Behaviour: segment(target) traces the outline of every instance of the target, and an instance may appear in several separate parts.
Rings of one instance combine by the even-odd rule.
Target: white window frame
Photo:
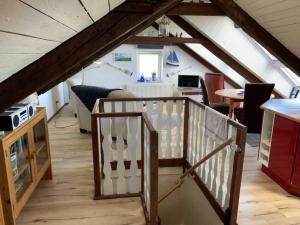
[[[154,81],[150,80],[150,82],[154,82],[155,83],[160,82],[162,81],[163,69],[163,56],[162,51],[156,51],[153,50],[149,51],[141,51],[137,52],[137,78],[138,80],[141,74],[139,74],[140,68],[140,59],[139,55],[146,54],[153,54],[158,55],[159,59],[158,61],[159,65],[158,66],[158,70],[157,79]]]
[[[300,86],[300,82],[296,77],[297,75],[287,67],[274,56],[266,49],[264,47],[254,40],[254,44],[255,42],[257,46],[258,46],[260,51],[267,57],[272,64],[273,65],[276,67],[293,82],[296,86]]]

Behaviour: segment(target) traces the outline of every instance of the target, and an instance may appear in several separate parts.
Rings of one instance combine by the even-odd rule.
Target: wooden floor
[[[50,142],[53,171],[53,181],[43,181],[39,186],[17,219],[17,225],[94,225],[127,225],[131,224],[136,225],[141,225],[145,224],[142,207],[139,198],[107,200],[95,201],[93,199],[94,188],[93,185],[93,176],[91,136],[88,134],[80,134],[76,119],[72,115],[70,108],[66,106],[59,115],[50,122],[49,126]],[[58,127],[67,127],[65,128],[56,128]]]
[[[139,198],[110,200],[100,201],[93,201],[93,176],[91,143],[91,139],[90,135],[80,134],[75,118],[73,118],[70,108],[67,105],[55,119],[50,122],[49,126],[54,178],[52,181],[43,181],[31,198],[17,219],[17,225],[85,225],[134,225],[145,224]],[[274,182],[259,170],[259,165],[257,161],[257,148],[247,147],[241,193],[238,221],[239,225],[300,225],[300,199],[292,196],[284,191]]]

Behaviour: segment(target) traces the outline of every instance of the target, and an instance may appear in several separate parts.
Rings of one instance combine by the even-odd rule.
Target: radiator
[[[138,83],[134,84],[131,84],[126,86],[126,89],[131,92],[138,97],[173,97],[174,95],[174,85],[169,83]]]

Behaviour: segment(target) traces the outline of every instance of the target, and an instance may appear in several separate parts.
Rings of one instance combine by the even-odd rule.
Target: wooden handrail
[[[214,149],[208,154],[200,160],[193,166],[190,168],[182,175],[180,177],[177,181],[175,185],[167,192],[161,197],[159,198],[158,203],[158,204],[168,197],[171,194],[184,183],[185,180],[184,179],[187,175],[191,173],[198,167],[207,160],[220,151],[225,147],[230,144],[233,140],[234,139],[230,138],[228,139]]]

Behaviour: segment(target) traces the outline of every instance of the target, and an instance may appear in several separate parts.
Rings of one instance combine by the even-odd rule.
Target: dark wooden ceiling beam
[[[179,4],[175,7],[169,11],[168,10],[167,15],[185,15],[212,16],[225,16],[225,14],[220,8],[213,4],[207,3],[182,3],[180,4]]]
[[[207,43],[203,46],[229,66],[233,69],[239,74],[244,77],[247,81],[255,83],[263,83],[264,81],[259,78],[253,73],[245,67],[234,58],[227,53],[218,46],[211,40],[203,34],[197,29],[195,28],[185,20],[182,18],[178,16],[169,16],[172,21],[174,22],[192,37],[194,38],[205,39]],[[282,96],[279,92],[275,91],[274,92],[277,98],[278,97],[282,97]]]
[[[1,111],[24,98],[35,91],[41,92],[46,91],[61,81],[66,79],[98,58],[104,55],[119,45],[129,37],[136,34],[147,27],[153,22],[172,8],[178,4],[181,0],[166,0],[158,1],[153,7],[153,11],[151,14],[133,13],[128,14],[119,12],[112,11],[102,18],[90,26],[34,62],[7,79],[0,84],[0,111]],[[126,0],[121,6],[128,3]]]
[[[127,0],[127,4],[124,4],[119,7],[113,10],[116,12],[131,13],[140,13],[144,14],[145,13],[149,13],[153,12],[154,8],[152,3],[148,1],[149,2],[143,1],[129,1]]]
[[[191,49],[191,48],[184,44],[181,43],[176,45],[178,47],[191,57],[206,67],[212,72],[219,73],[223,73],[208,61],[204,58]],[[241,88],[241,86],[224,73],[223,72],[225,81],[226,82],[230,85],[235,88]],[[159,27],[157,23],[155,22],[151,24],[154,28],[158,30]],[[170,36],[173,37],[175,37],[171,34],[170,32]]]
[[[195,38],[188,38],[170,37],[159,37],[141,36],[132,36],[123,43],[126,44],[141,44],[160,45],[174,45],[182,43],[203,43],[203,41],[199,39]]]
[[[225,13],[220,8],[213,4],[207,3],[188,3],[184,2],[186,3],[181,3],[176,6],[167,12],[166,15],[186,15],[205,16],[225,16]],[[117,9],[119,11],[117,12],[134,13],[150,13],[153,11],[153,7],[151,3],[149,2],[140,2],[132,1],[127,4],[127,5]]]
[[[300,59],[289,50],[274,37],[250,16],[232,0],[211,0],[212,3],[222,9],[229,18],[230,18],[241,28],[249,35],[255,39],[259,43],[271,53],[279,60],[299,76],[300,76]]]

